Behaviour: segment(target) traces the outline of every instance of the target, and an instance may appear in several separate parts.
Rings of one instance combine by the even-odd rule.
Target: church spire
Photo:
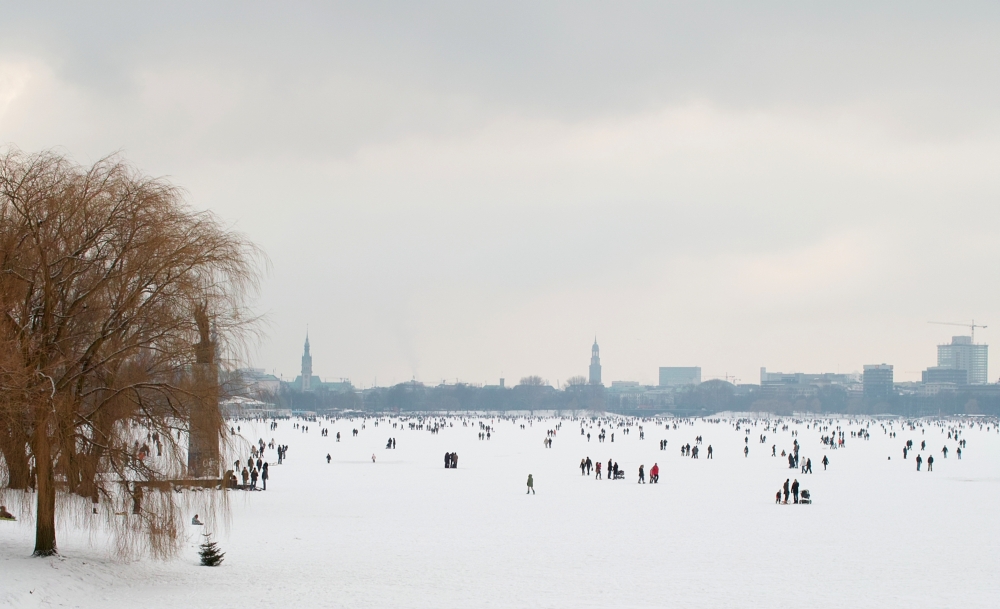
[[[304,347],[304,353],[302,357],[301,376],[301,391],[311,391],[312,365],[312,360],[310,352],[310,346],[307,326],[307,332]]]
[[[599,349],[597,342],[596,335],[592,350],[592,355],[589,373],[589,383],[593,385],[598,385],[602,384],[601,377],[601,369]]]

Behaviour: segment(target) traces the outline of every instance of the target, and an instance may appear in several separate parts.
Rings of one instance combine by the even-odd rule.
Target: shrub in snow
[[[221,552],[215,542],[210,540],[210,534],[204,534],[205,540],[203,544],[201,544],[199,552],[201,559],[202,566],[217,566],[223,562],[225,553]]]

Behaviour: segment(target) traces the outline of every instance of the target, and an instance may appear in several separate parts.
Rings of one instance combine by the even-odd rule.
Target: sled
[[[0,521],[16,521],[16,518],[12,517],[0,517]]]
[[[619,470],[616,474],[615,472],[613,479],[617,480],[620,479],[625,479],[625,474],[624,470]]]

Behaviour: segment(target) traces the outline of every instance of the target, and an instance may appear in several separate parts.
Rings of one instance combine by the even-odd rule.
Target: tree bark
[[[33,440],[33,452],[35,461],[37,492],[36,536],[34,556],[51,556],[57,554],[55,528],[55,501],[56,493],[53,464],[51,460],[51,452],[50,439],[48,435],[48,417],[44,417],[36,427]]]
[[[7,486],[11,489],[24,490],[29,487],[29,462],[24,435],[11,430],[12,433],[0,432],[0,455],[4,460],[7,466],[8,482]]]

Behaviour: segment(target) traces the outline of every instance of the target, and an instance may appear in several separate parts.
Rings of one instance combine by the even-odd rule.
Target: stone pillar
[[[206,305],[202,305],[195,308],[195,317],[201,340],[194,345],[196,361],[192,368],[193,381],[192,386],[193,397],[189,413],[188,474],[194,478],[218,477],[220,472],[220,434],[223,424],[219,401],[220,394],[218,368],[215,357],[215,345],[212,339]]]

